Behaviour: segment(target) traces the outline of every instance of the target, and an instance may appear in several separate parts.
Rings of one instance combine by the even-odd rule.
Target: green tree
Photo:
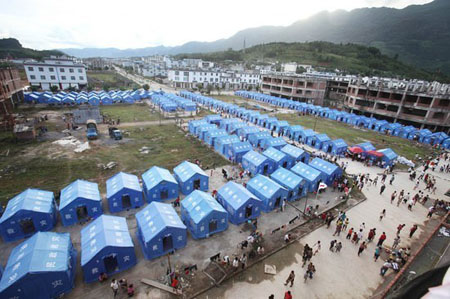
[[[296,74],[300,74],[306,72],[306,69],[301,66],[297,66],[296,70]]]
[[[213,89],[212,85],[210,84],[208,84],[207,87],[207,94],[209,95]]]
[[[145,84],[141,87],[146,91],[148,91],[150,88],[149,84]]]
[[[50,90],[52,93],[56,93],[58,90],[58,86],[54,85],[52,85],[50,86]]]

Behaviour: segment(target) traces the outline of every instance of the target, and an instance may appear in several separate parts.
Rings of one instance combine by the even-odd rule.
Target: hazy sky
[[[224,1],[210,0],[118,0],[0,0],[0,37],[14,37],[19,39],[23,46],[38,49],[98,47],[134,48],[161,45],[172,46],[182,44],[189,41],[211,41],[222,38],[226,38],[243,29],[265,25],[289,25],[297,20],[306,18],[320,11],[342,9],[349,10],[360,7],[372,7],[385,6],[399,8],[412,4],[421,4],[431,2],[431,0],[260,0],[228,0]]]

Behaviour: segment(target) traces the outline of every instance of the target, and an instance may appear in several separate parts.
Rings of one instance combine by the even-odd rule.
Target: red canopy
[[[357,146],[353,146],[355,147],[350,147],[348,150],[354,154],[358,154],[363,152],[363,149]]]
[[[370,151],[368,151],[367,154],[377,157],[383,157],[384,155],[383,153],[372,150]]]

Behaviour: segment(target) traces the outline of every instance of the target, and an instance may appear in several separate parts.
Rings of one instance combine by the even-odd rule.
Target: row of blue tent
[[[260,93],[245,91],[235,91],[235,95],[259,101],[284,108],[298,111],[338,121],[350,124],[355,126],[362,127],[382,133],[386,133],[395,136],[411,140],[415,140],[421,143],[433,145],[433,146],[440,145],[444,148],[450,149],[450,138],[445,132],[432,132],[428,129],[418,129],[412,126],[405,126],[398,123],[391,123],[385,120],[379,120],[376,118],[368,117],[334,109],[281,98]]]
[[[173,94],[161,92],[156,92],[151,95],[151,102],[160,107],[163,111],[168,112],[174,112],[178,109],[181,109],[185,111],[196,111],[197,105],[193,102],[182,97]]]
[[[68,92],[60,91],[56,93],[46,92],[28,92],[24,94],[24,102],[27,103],[57,105],[78,105],[87,104],[92,106],[105,105],[110,105],[118,103],[132,104],[143,99],[151,98],[150,97],[154,92],[143,90],[129,90],[125,91],[98,91],[84,92],[86,91],[78,92]]]

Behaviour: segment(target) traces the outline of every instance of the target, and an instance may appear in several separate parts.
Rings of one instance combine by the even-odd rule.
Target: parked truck
[[[97,125],[96,121],[92,119],[88,119],[86,123],[87,129],[87,136],[88,140],[94,140],[98,138]]]
[[[110,138],[114,139],[115,140],[121,140],[122,138],[122,134],[120,130],[115,127],[109,127],[109,132]]]

